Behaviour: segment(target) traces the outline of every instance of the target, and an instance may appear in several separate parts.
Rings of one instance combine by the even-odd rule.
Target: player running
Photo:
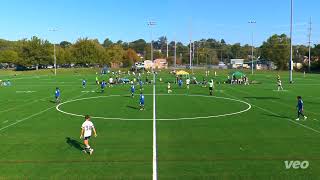
[[[95,128],[93,124],[90,120],[90,118],[87,114],[85,117],[85,122],[82,124],[81,129],[80,139],[83,139],[84,141],[85,146],[86,146],[84,150],[83,151],[83,152],[88,153],[89,153],[91,156],[94,150],[90,147],[89,142],[89,140],[92,134],[92,130],[94,132],[94,136],[97,137],[96,129]]]
[[[187,89],[189,89],[190,85],[190,79],[188,78],[187,77],[186,82]]]
[[[167,89],[168,94],[172,93],[171,86],[170,82],[168,82]]]
[[[104,79],[101,83],[101,93],[104,93],[104,90],[106,86],[106,83]]]
[[[298,113],[297,112],[298,116],[296,120],[299,121],[300,120],[300,116],[301,114],[304,118],[305,121],[307,118],[303,113],[304,109],[303,107],[304,105],[303,104],[302,97],[300,96],[297,97],[298,103],[297,105]]]
[[[61,92],[60,94],[60,89],[57,87],[55,91],[55,101],[56,103],[60,103],[60,98]]]
[[[144,106],[145,98],[142,92],[140,94],[140,103],[139,101],[140,106],[140,110],[144,110],[145,109]]]
[[[132,81],[131,88],[131,94],[132,98],[134,98],[135,88],[134,84],[133,83]]]
[[[213,95],[214,83],[214,82],[211,78],[211,81],[209,83],[209,93],[211,97]]]
[[[86,80],[84,79],[83,78],[82,83],[83,88],[86,88]]]

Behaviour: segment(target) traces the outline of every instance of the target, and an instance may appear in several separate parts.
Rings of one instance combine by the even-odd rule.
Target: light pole
[[[175,38],[174,45],[174,66],[176,69],[176,40]]]
[[[167,36],[166,38],[166,56],[167,60],[169,56],[169,46]]]
[[[251,73],[253,76],[253,60],[254,62],[253,55],[254,50],[253,43],[253,31],[252,29],[251,38]],[[256,21],[249,21],[248,23],[254,25],[252,24],[256,24]]]
[[[156,25],[156,22],[152,21],[149,21],[148,24],[149,28],[150,26],[151,36],[151,60],[153,63],[153,34],[152,27]]]
[[[55,43],[53,43],[54,47],[54,67],[55,77],[57,74],[57,69],[56,54],[56,50]],[[59,30],[55,29],[49,29],[50,32],[56,32]]]
[[[290,83],[294,82],[293,81],[292,77],[293,69],[293,60],[292,62],[293,54],[293,46],[292,44],[293,40],[292,42],[293,34],[293,0],[291,0],[291,8],[290,23],[290,61],[289,66],[290,64],[289,79]]]

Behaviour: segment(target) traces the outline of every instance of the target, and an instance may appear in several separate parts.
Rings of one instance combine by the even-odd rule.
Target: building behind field
[[[231,68],[237,69],[238,68],[242,68],[244,64],[244,59],[230,59]]]

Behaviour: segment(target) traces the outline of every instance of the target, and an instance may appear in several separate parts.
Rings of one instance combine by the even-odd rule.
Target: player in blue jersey
[[[299,121],[300,120],[300,116],[301,114],[303,118],[304,117],[305,121],[307,118],[303,113],[304,109],[303,100],[302,102],[302,97],[300,96],[297,97],[298,102],[297,106],[298,114],[297,112],[298,116],[296,120]]]
[[[142,92],[140,94],[140,100],[139,98],[140,103],[139,101],[140,106],[140,110],[144,110],[145,97],[144,96]]]
[[[57,87],[55,91],[55,99],[56,103],[60,103],[60,98],[61,92],[60,94],[60,89]]]
[[[84,79],[83,78],[82,83],[83,88],[86,88],[86,80]]]
[[[181,78],[178,80],[178,85],[180,89],[182,86],[182,84],[183,82]]]
[[[140,91],[144,90],[143,89],[143,83],[141,79],[139,79]]]
[[[106,83],[104,79],[101,83],[101,93],[104,93],[104,90],[106,86]]]
[[[132,98],[134,98],[135,88],[134,84],[133,83],[132,81],[131,88],[131,94]]]

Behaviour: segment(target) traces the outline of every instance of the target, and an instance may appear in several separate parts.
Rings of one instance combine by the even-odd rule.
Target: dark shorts
[[[91,136],[87,136],[89,137],[84,137],[84,140],[89,140]]]
[[[213,87],[209,87],[209,90],[213,90]]]

